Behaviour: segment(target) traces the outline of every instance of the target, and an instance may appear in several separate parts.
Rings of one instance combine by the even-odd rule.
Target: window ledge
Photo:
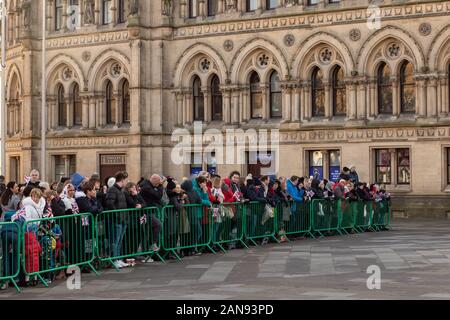
[[[411,186],[409,185],[387,185],[385,190],[391,193],[408,193],[412,192]]]

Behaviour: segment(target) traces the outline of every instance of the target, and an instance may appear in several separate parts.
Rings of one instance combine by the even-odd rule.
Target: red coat
[[[33,273],[39,271],[39,258],[42,251],[41,245],[39,243],[34,232],[27,232],[24,237],[25,245],[25,269],[27,273]]]
[[[223,188],[222,191],[223,193],[225,198],[224,201],[226,203],[232,203],[237,202],[237,200],[234,196],[234,194],[231,185],[231,181],[229,178],[225,178],[224,181],[224,183],[228,186],[228,190],[226,192]]]

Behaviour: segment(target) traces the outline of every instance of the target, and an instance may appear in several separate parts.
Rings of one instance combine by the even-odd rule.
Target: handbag
[[[261,225],[264,225],[269,219],[274,218],[274,208],[272,207],[268,204],[266,204],[264,211],[263,220],[262,218]]]

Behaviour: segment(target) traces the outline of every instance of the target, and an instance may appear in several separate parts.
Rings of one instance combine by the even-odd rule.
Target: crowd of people
[[[25,184],[12,181],[5,184],[4,177],[0,177],[0,200],[2,212],[0,222],[15,222],[21,226],[28,221],[85,213],[89,213],[95,216],[105,211],[173,206],[177,212],[186,204],[194,204],[211,207],[227,203],[258,202],[274,208],[279,203],[291,201],[301,203],[315,199],[347,199],[351,201],[364,200],[382,201],[391,197],[380,185],[361,182],[354,166],[343,169],[336,184],[317,175],[310,177],[293,176],[289,178],[281,177],[275,179],[269,176],[255,177],[251,175],[243,176],[236,170],[225,177],[203,171],[194,177],[178,180],[172,177],[154,174],[137,182],[130,182],[126,172],[119,172],[114,176],[101,181],[100,176],[96,173],[87,178],[76,172],[72,177],[63,178],[59,181],[51,183],[40,181],[39,170],[32,170]],[[2,226],[0,232],[2,243],[2,274],[13,274],[18,267],[15,262],[18,253],[12,244],[17,243],[19,237],[17,228],[11,224]],[[39,224],[30,224],[25,235],[25,256],[29,251],[25,264],[26,272],[39,271],[39,255],[44,250],[43,243],[33,236],[35,230],[29,227],[42,228]],[[163,224],[155,213],[140,217],[140,224],[145,223],[151,230],[150,246],[153,252],[160,252],[158,240]],[[114,222],[109,253],[113,257],[121,257],[121,243],[126,233],[126,222]],[[50,242],[50,247],[63,248],[64,229],[54,224],[46,224],[57,244]],[[201,216],[190,220],[190,231],[201,236]],[[116,258],[113,262],[115,268],[129,267],[131,263]],[[184,255],[201,254],[201,247],[183,252]],[[20,278],[21,285],[29,285],[30,279]],[[3,290],[9,286],[6,280],[1,286]],[[152,262],[152,258],[146,257],[143,261]],[[219,217],[215,216],[216,222]]]

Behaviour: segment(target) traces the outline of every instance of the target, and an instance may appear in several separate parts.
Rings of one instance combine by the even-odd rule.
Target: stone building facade
[[[40,166],[41,47],[42,1],[47,6],[47,142],[48,181],[77,172],[87,174],[98,171],[104,177],[120,169],[126,169],[133,180],[155,171],[181,178],[201,169],[214,170],[223,176],[233,169],[257,174],[310,175],[315,172],[325,177],[335,178],[341,168],[351,164],[356,166],[362,181],[383,183],[395,196],[395,210],[400,213],[446,216],[450,203],[450,83],[450,1],[273,0],[12,0],[8,2],[7,98],[8,132],[6,144],[8,178],[21,181],[31,168]],[[259,162],[251,164],[253,158],[262,160],[263,156],[244,150],[247,164],[214,164],[214,154],[196,164],[177,165],[172,162],[172,133],[177,127],[192,130],[194,121],[202,121],[204,129],[273,129],[279,129],[280,145],[276,154],[265,155],[272,161],[278,160],[279,172],[272,172]],[[187,157],[201,159],[194,149]],[[378,13],[382,19],[378,26],[376,18]]]

